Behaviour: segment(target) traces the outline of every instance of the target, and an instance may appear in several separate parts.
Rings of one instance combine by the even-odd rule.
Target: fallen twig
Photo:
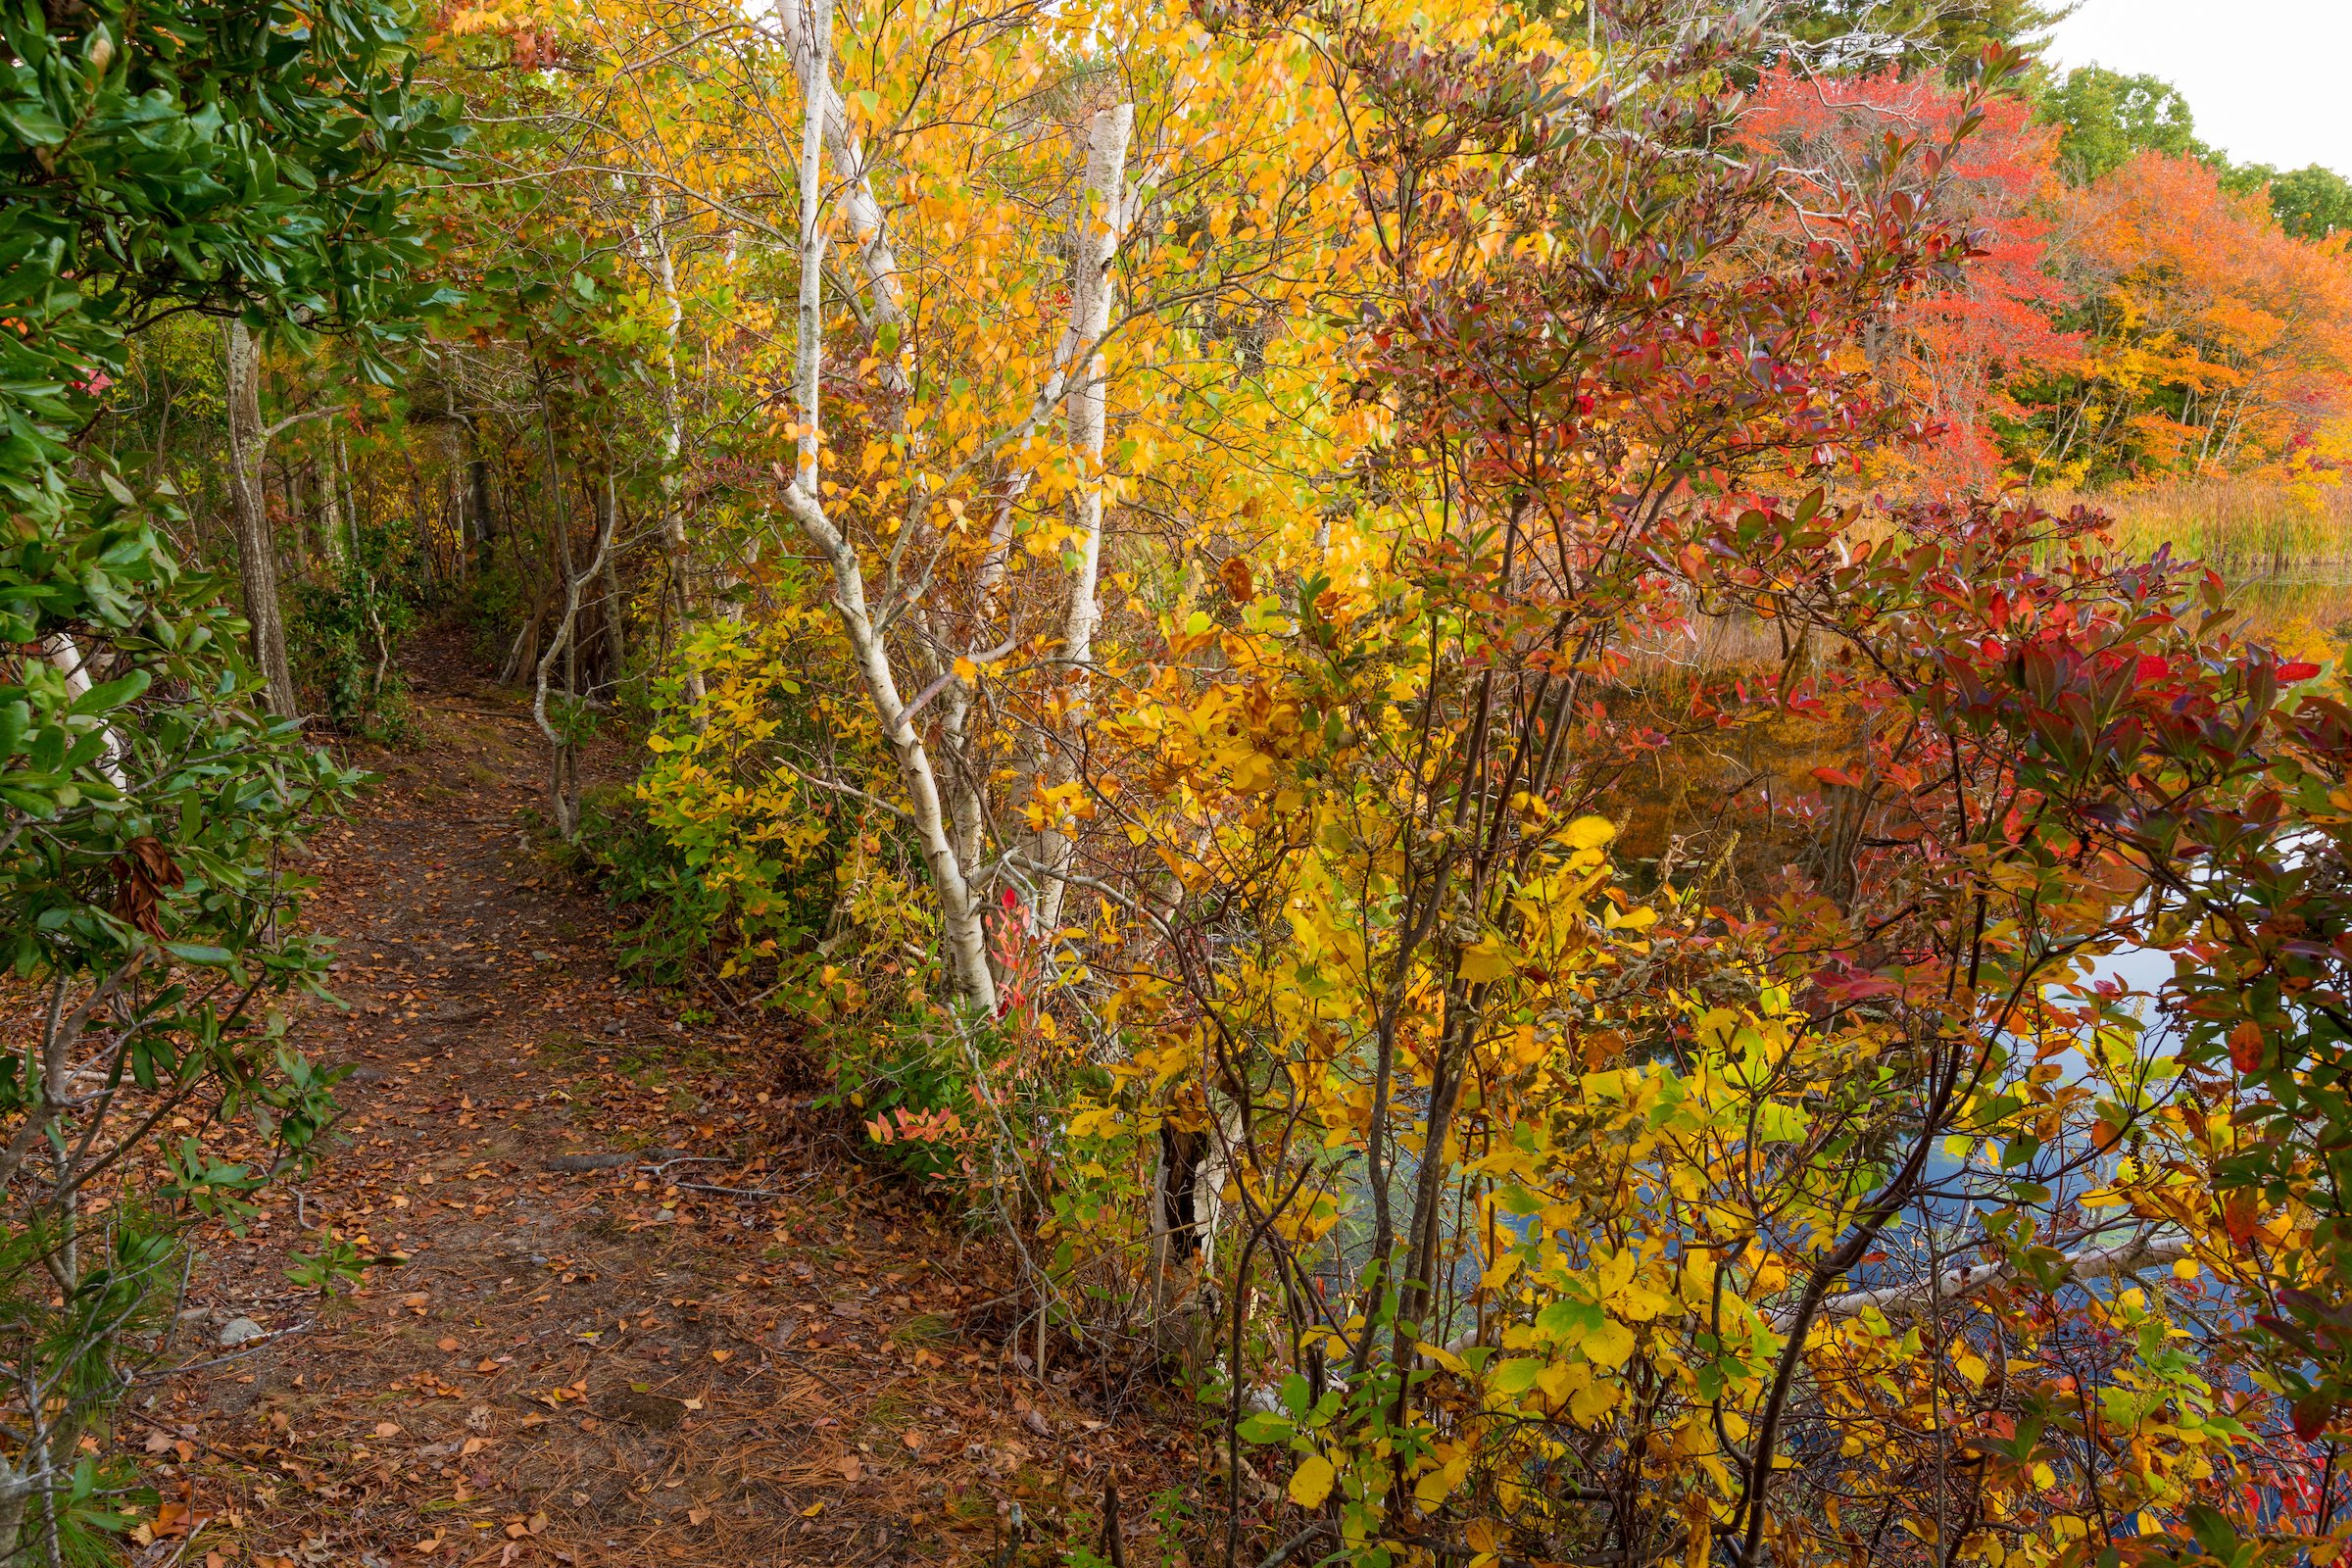
[[[171,1369],[163,1376],[173,1377],[236,1362],[282,1340],[304,1332],[315,1326],[316,1319],[308,1319],[282,1330],[272,1331],[261,1338],[249,1341],[224,1355],[182,1365]]]

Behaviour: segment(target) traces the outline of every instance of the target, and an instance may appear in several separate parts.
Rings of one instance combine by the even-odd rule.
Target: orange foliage
[[[2067,304],[2066,290],[2047,266],[2052,211],[2060,193],[2054,129],[2034,123],[2028,104],[2007,98],[1986,104],[1984,121],[1950,168],[1942,202],[1970,232],[1978,254],[1946,287],[1910,298],[1869,349],[1876,368],[1906,396],[1930,409],[1940,425],[1927,443],[1889,465],[1879,476],[1938,494],[1962,493],[1997,481],[2007,466],[2001,430],[2028,417],[2015,389],[2079,364],[2084,348],[2081,336],[2056,324]],[[1856,80],[1817,82],[1782,69],[1762,78],[1745,127],[1751,146],[1778,157],[1802,181],[1851,182],[1862,159],[1887,135],[1946,137],[1960,113],[1957,93],[1936,78],[1904,79],[1892,74]]]
[[[2093,343],[2048,462],[2057,469],[2194,473],[2256,471],[2291,478],[2327,462],[2321,438],[2352,399],[2352,274],[2342,239],[2305,242],[2281,231],[2262,195],[2225,192],[2214,170],[2201,162],[2147,153],[2067,200],[2059,273],[2092,318]]]
[[[2352,450],[2352,271],[2344,239],[2306,241],[2283,232],[2262,195],[2228,193],[2208,164],[2149,152],[2086,188],[2068,189],[2057,174],[2055,130],[2034,123],[2026,102],[1994,101],[1951,167],[1937,201],[1971,232],[1976,254],[1946,285],[1911,295],[1863,351],[1891,390],[1929,410],[1937,423],[1930,438],[1903,455],[1879,459],[1871,476],[1889,489],[1944,498],[2013,477],[2075,485],[2241,474],[2299,483],[2328,480]],[[1805,212],[1808,193],[1849,184],[1888,136],[1941,138],[1959,115],[1959,95],[1938,79],[1814,80],[1781,69],[1760,79],[1741,131],[1749,153],[1775,162],[1791,196],[1791,221],[1822,226],[1830,216]]]

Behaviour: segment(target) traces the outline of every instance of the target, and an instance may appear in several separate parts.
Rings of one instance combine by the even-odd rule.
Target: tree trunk
[[[681,502],[683,450],[685,434],[677,359],[682,335],[683,312],[668,222],[668,206],[665,195],[656,193],[651,200],[649,228],[640,234],[642,248],[650,253],[654,274],[663,300],[662,374],[659,386],[663,418],[662,431],[664,465],[660,483],[662,497],[662,534],[677,635],[682,641],[694,620],[700,605]],[[691,667],[684,674],[685,691],[700,726],[700,707],[707,694],[703,672]],[[793,12],[792,0],[779,10]]]
[[[1078,558],[1065,612],[1062,657],[1072,675],[1064,717],[1063,750],[1053,771],[1054,783],[1063,787],[1077,779],[1075,752],[1085,733],[1091,689],[1091,641],[1100,617],[1099,579],[1103,493],[1100,470],[1106,424],[1106,387],[1099,348],[1107,331],[1114,290],[1109,272],[1129,215],[1123,169],[1133,122],[1133,105],[1122,105],[1093,115],[1088,126],[1088,166],[1082,194],[1070,327],[1065,335],[1071,371],[1066,417],[1068,440],[1086,466],[1086,483],[1072,500]],[[1048,809],[1040,856],[1048,871],[1038,907],[1038,926],[1049,940],[1059,921],[1076,844],[1060,831],[1058,809]]]
[[[575,646],[575,629],[585,588],[601,574],[612,543],[616,511],[609,506],[600,509],[602,515],[594,552],[584,570],[569,572],[567,552],[563,613],[546,648],[535,665],[533,719],[551,746],[550,808],[558,832],[568,843],[578,832],[578,772],[573,749],[565,730],[557,726],[547,713],[552,667],[559,654],[570,658]],[[573,715],[565,714],[567,725]]]
[[[469,455],[468,464],[476,566],[487,564],[498,534],[496,515],[492,509],[488,463],[482,452],[478,423],[468,429]]]
[[[823,93],[808,92],[805,108],[800,172],[801,267],[795,385],[801,429],[795,471],[783,498],[806,535],[829,563],[834,580],[833,604],[885,737],[893,749],[939,904],[950,973],[958,992],[977,1011],[994,1014],[999,996],[988,958],[980,890],[967,880],[965,863],[956,852],[936,770],[899,688],[884,638],[869,612],[862,568],[857,550],[826,514],[819,481],[821,335],[820,300],[825,234],[822,219]],[[804,82],[829,82],[831,0],[817,0],[800,66]]]
[[[339,580],[348,564],[341,498],[341,435],[330,432],[325,450],[320,460],[319,490],[319,535],[320,557],[329,577]]]
[[[266,684],[265,698],[271,714],[290,718],[297,714],[297,698],[289,666],[278,582],[275,539],[268,514],[261,468],[264,453],[259,402],[259,351],[242,319],[232,317],[225,329],[227,421],[230,439],[230,484],[240,560],[240,573],[254,663]]]
[[[882,381],[887,390],[902,396],[909,390],[912,346],[906,334],[902,281],[888,232],[886,217],[875,195],[864,148],[849,124],[846,103],[824,66],[810,67],[822,57],[810,45],[808,29],[814,17],[789,1],[774,9],[800,73],[806,100],[817,117],[824,150],[836,163],[837,203],[858,253],[871,297],[866,316],[882,349],[884,336],[894,339],[880,356]]]
[[[625,669],[626,650],[623,620],[624,605],[616,565],[617,552],[607,552],[604,565],[605,585],[605,605],[604,613],[611,683],[617,690]]]

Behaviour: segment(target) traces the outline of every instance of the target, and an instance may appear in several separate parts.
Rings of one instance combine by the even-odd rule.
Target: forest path
[[[544,754],[519,703],[443,668],[419,674],[421,748],[361,759],[385,776],[351,822],[318,834],[308,923],[341,944],[333,987],[349,1010],[310,1005],[293,1031],[307,1054],[356,1069],[338,1092],[347,1116],[308,1180],[278,1194],[243,1241],[220,1236],[199,1263],[175,1341],[190,1366],[136,1395],[122,1433],[167,1499],[135,1560],[148,1564],[394,1565],[886,1564],[1005,1561],[1004,1520],[1022,1505],[1031,1562],[1053,1561],[1051,1541],[1092,1538],[1105,1481],[1120,1479],[1138,1547],[1147,1534],[1130,1478],[1170,1467],[1141,1422],[1098,1420],[1074,1386],[1039,1385],[963,1326],[1007,1320],[1001,1256],[852,1155],[839,1124],[808,1112],[788,1047],[682,1021],[612,975],[610,910],[547,865],[519,824],[538,796]],[[407,1266],[371,1269],[362,1289],[323,1298],[287,1279],[288,1256],[326,1241],[326,1226],[367,1252],[407,1252]],[[258,1325],[272,1337],[229,1349],[221,1342]]]

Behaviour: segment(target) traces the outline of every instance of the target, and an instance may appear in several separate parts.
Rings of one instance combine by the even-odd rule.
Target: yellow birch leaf
[[[1635,1336],[1630,1328],[1614,1319],[1606,1319],[1601,1330],[1587,1337],[1583,1344],[1584,1353],[1590,1362],[1611,1370],[1622,1368],[1631,1357],[1636,1348]]]
[[[1563,838],[1572,849],[1580,851],[1603,847],[1616,837],[1616,827],[1605,818],[1595,815],[1587,815],[1574,820],[1564,829]]]
[[[1460,956],[1460,973],[1464,979],[1473,983],[1489,982],[1504,978],[1513,972],[1514,965],[1510,948],[1497,936],[1491,934],[1463,949]]]
[[[1336,1470],[1329,1460],[1318,1454],[1310,1454],[1297,1466],[1288,1484],[1287,1494],[1293,1502],[1309,1509],[1320,1507],[1329,1495],[1336,1481]]]

